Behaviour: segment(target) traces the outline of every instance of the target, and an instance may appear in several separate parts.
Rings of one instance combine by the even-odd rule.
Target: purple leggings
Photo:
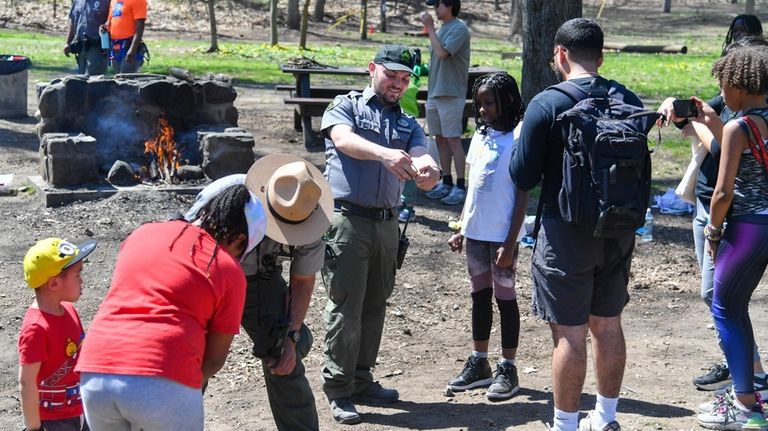
[[[714,273],[714,289],[711,310],[714,320],[722,341],[725,354],[734,383],[734,389],[737,394],[754,394],[753,379],[754,335],[748,312],[750,299],[759,282],[762,277],[768,263],[768,224],[763,224],[730,219],[723,240],[719,246]]]

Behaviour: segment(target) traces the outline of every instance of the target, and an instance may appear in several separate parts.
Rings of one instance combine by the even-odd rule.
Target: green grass
[[[208,73],[223,73],[233,76],[236,82],[258,84],[292,83],[292,77],[279,71],[278,65],[293,57],[305,56],[321,63],[342,66],[363,66],[381,43],[427,44],[426,40],[378,34],[371,35],[371,41],[344,44],[314,45],[303,51],[294,46],[279,45],[274,47],[254,42],[222,43],[220,53],[205,54],[207,46],[204,42],[197,42],[163,39],[149,41],[152,58],[144,72],[166,74],[171,66],[186,68],[197,75]],[[646,99],[650,99],[657,103],[667,96],[685,97],[698,94],[706,99],[716,94],[718,86],[709,75],[710,66],[718,54],[714,52],[709,53],[686,55],[607,53],[601,71],[606,76],[617,79]],[[18,31],[0,30],[0,53],[11,53],[29,56],[33,62],[33,76],[43,79],[73,72],[74,60],[63,55],[63,37]],[[522,64],[520,59],[501,59],[500,52],[520,51],[503,40],[489,39],[473,40],[473,64],[497,67],[507,71],[520,81]],[[662,148],[657,156],[686,160],[689,156],[690,147],[687,140],[682,138],[676,128],[667,128],[662,135]],[[359,82],[360,77],[324,78],[318,80]],[[422,45],[422,52],[428,57],[428,48]]]
[[[292,77],[280,72],[278,65],[293,57],[306,56],[324,64],[354,66],[363,66],[381,43],[409,43],[413,46],[421,46],[426,62],[428,56],[427,41],[376,33],[367,42],[327,45],[313,45],[303,52],[295,46],[280,45],[272,47],[262,43],[250,42],[222,43],[220,53],[205,54],[207,45],[203,42],[163,39],[149,40],[151,59],[143,71],[153,73],[167,73],[171,66],[186,68],[196,74],[221,73],[233,76],[237,82],[262,84],[291,83]],[[710,53],[690,55],[607,53],[601,71],[605,76],[617,78],[644,98],[658,100],[668,96],[687,96],[694,94],[707,98],[717,93],[717,85],[709,75],[709,69],[717,55],[714,51]],[[0,30],[0,52],[30,56],[33,62],[33,70],[46,75],[58,75],[73,72],[74,60],[62,54],[63,36],[59,37],[22,31]],[[499,67],[520,79],[522,66],[521,59],[501,59],[500,53],[520,50],[503,40],[477,38],[473,43],[473,64]]]

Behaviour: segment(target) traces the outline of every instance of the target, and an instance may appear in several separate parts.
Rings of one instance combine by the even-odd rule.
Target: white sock
[[[601,429],[611,422],[615,421],[618,398],[610,398],[604,397],[597,393],[595,411],[595,413],[592,417],[592,427],[595,429]]]
[[[487,359],[488,357],[488,353],[486,352],[482,352],[474,351],[473,349],[472,356],[479,358],[483,358]]]
[[[507,364],[511,365],[515,365],[515,358],[503,358],[503,357],[497,362],[500,364],[506,363]]]
[[[762,373],[754,373],[754,376],[762,379],[767,377],[765,372],[760,372]]]
[[[576,431],[578,426],[578,418],[579,412],[565,412],[558,409],[554,407],[554,418],[553,431]]]
[[[736,395],[735,391],[731,391],[732,397],[733,405],[737,408],[745,412],[751,411],[751,406],[747,407],[741,403]]]

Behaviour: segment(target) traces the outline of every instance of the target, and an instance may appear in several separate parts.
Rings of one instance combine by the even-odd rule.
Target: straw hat
[[[261,202],[267,215],[266,235],[277,242],[295,246],[305,245],[317,241],[327,230],[330,225],[333,212],[333,198],[330,186],[318,169],[307,161],[297,156],[285,154],[273,154],[262,157],[251,166],[245,180],[245,185]]]

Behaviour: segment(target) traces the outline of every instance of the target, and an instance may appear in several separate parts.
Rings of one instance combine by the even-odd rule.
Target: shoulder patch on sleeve
[[[344,96],[337,95],[333,100],[328,106],[325,111],[329,111],[333,109],[337,106],[342,102],[342,97]]]

